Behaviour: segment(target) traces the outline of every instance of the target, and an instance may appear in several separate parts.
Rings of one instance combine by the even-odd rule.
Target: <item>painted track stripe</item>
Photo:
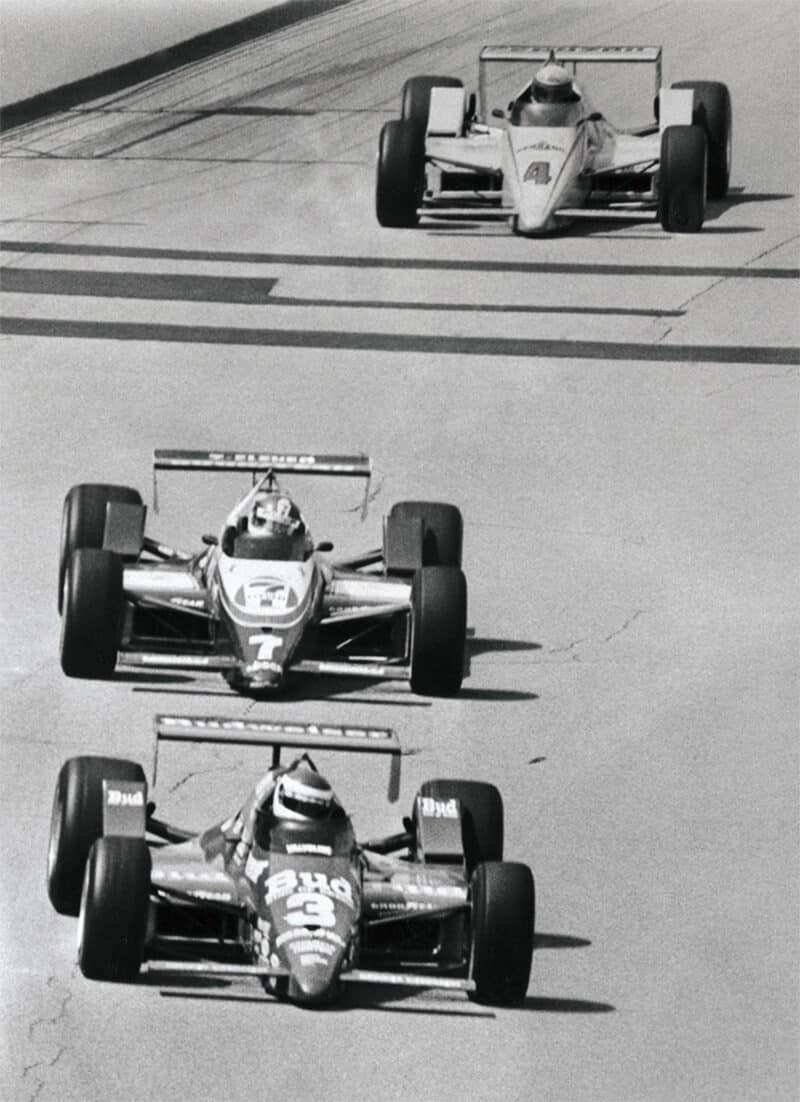
[[[800,347],[789,347],[622,343],[549,339],[541,340],[491,337],[487,338],[320,330],[268,329],[115,322],[74,321],[40,318],[8,317],[0,320],[0,331],[5,335],[83,339],[307,348],[465,356],[626,360],[657,362],[800,365]]]

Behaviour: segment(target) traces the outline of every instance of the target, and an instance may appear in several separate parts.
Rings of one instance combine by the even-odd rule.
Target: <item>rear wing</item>
[[[399,796],[401,747],[396,733],[390,728],[270,721],[207,716],[160,715],[154,718],[155,744],[153,771],[153,785],[156,780],[159,743],[165,741],[227,745],[268,746],[273,747],[272,766],[280,765],[280,752],[283,747],[296,747],[391,755],[388,799],[395,803]]]
[[[154,504],[157,500],[157,472],[161,470],[184,471],[248,472],[254,475],[273,473],[286,473],[365,478],[367,482],[364,498],[365,508],[367,503],[371,473],[371,459],[363,454],[350,455],[299,453],[281,453],[266,451],[208,451],[177,449],[155,449],[153,454]]]
[[[644,63],[655,65],[655,94],[660,90],[662,70],[662,46],[514,46],[483,46],[479,56],[479,104],[483,118],[488,112],[486,67],[488,63],[515,62],[545,63],[553,53],[556,63],[573,68],[571,72],[576,73],[578,63]]]

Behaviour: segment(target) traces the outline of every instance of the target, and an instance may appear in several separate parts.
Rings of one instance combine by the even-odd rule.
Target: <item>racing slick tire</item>
[[[452,504],[422,501],[404,501],[394,504],[386,518],[384,544],[384,561],[387,572],[401,572],[426,566],[462,567],[463,521],[460,510]],[[421,549],[419,545],[418,529],[412,526],[419,519],[423,524],[423,539]]]
[[[376,183],[376,215],[380,225],[389,228],[411,228],[419,224],[418,209],[422,200],[425,183],[425,126],[414,119],[403,120],[391,120],[385,123],[380,133],[378,163]]]
[[[475,989],[469,997],[480,1004],[505,1005],[522,1002],[526,994],[530,975],[534,944],[535,916],[535,887],[533,875],[527,865],[515,862],[489,862],[478,865],[471,878],[471,946],[470,977],[475,981]]]
[[[89,854],[84,876],[78,927],[78,964],[83,975],[90,979],[130,983],[138,974],[143,960],[148,918],[151,869],[150,852],[144,839],[135,837],[105,836],[95,842]]]
[[[128,760],[97,756],[82,756],[69,759],[62,766],[57,779],[52,809],[48,852],[47,879],[48,896],[55,910],[61,914],[77,916],[80,909],[81,889],[87,857],[93,844],[102,835],[103,807],[102,781],[146,782],[141,765]]]
[[[698,233],[703,225],[706,187],[706,136],[702,127],[694,125],[690,126],[678,125],[667,127],[662,134],[658,208],[660,222],[665,231],[677,233]]]
[[[424,695],[445,696],[457,693],[463,681],[467,620],[467,590],[466,579],[461,569],[456,567],[430,566],[418,570],[413,577],[411,593],[411,655],[410,684],[413,692]]]
[[[703,127],[707,141],[707,171],[706,194],[708,199],[722,199],[727,195],[732,159],[732,108],[730,92],[724,83],[713,81],[681,81],[672,84],[673,88],[693,90],[694,96],[693,122]]]
[[[120,637],[120,624],[123,606],[123,566],[121,558],[111,551],[92,548],[79,548],[73,552],[68,561],[65,579],[65,600],[62,620],[61,643],[61,664],[63,672],[69,677],[99,679],[110,677],[115,669]]]
[[[403,86],[401,104],[401,118],[418,120],[425,129],[428,123],[431,93],[433,87],[463,88],[463,83],[459,78],[435,76],[416,76],[406,80]]]
[[[142,498],[137,490],[124,486],[108,484],[78,484],[70,488],[63,503],[60,543],[58,586],[58,612],[62,613],[64,580],[68,561],[72,552],[81,547],[102,548],[106,518],[106,507],[109,502],[142,505]]]
[[[442,802],[456,797],[460,802],[462,811],[461,825],[466,867],[469,874],[482,862],[501,862],[503,857],[504,837],[504,811],[501,793],[494,785],[485,782],[455,779],[434,779],[424,783],[417,792],[417,797],[430,797]],[[416,798],[413,805],[416,810]]]

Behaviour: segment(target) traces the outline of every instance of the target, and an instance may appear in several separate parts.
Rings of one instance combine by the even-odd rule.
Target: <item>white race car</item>
[[[730,178],[732,113],[729,88],[716,81],[684,81],[661,87],[661,47],[610,47],[486,46],[480,54],[478,95],[467,95],[460,79],[418,75],[403,85],[401,118],[386,122],[380,134],[375,208],[381,226],[414,227],[424,218],[507,218],[515,232],[532,235],[550,232],[580,216],[656,218],[668,232],[694,233],[703,226],[706,199],[720,199],[726,195]],[[638,128],[618,129],[595,108],[576,74],[580,63],[651,64],[655,70],[654,121]],[[499,75],[518,72],[521,64],[541,66],[505,108],[489,106],[489,90],[502,85]]]

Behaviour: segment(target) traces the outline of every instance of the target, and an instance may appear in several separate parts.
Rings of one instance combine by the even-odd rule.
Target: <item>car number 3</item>
[[[286,905],[286,922],[293,926],[308,926],[331,927],[335,925],[335,910],[333,901],[330,897],[316,893],[294,893],[287,898]]]

